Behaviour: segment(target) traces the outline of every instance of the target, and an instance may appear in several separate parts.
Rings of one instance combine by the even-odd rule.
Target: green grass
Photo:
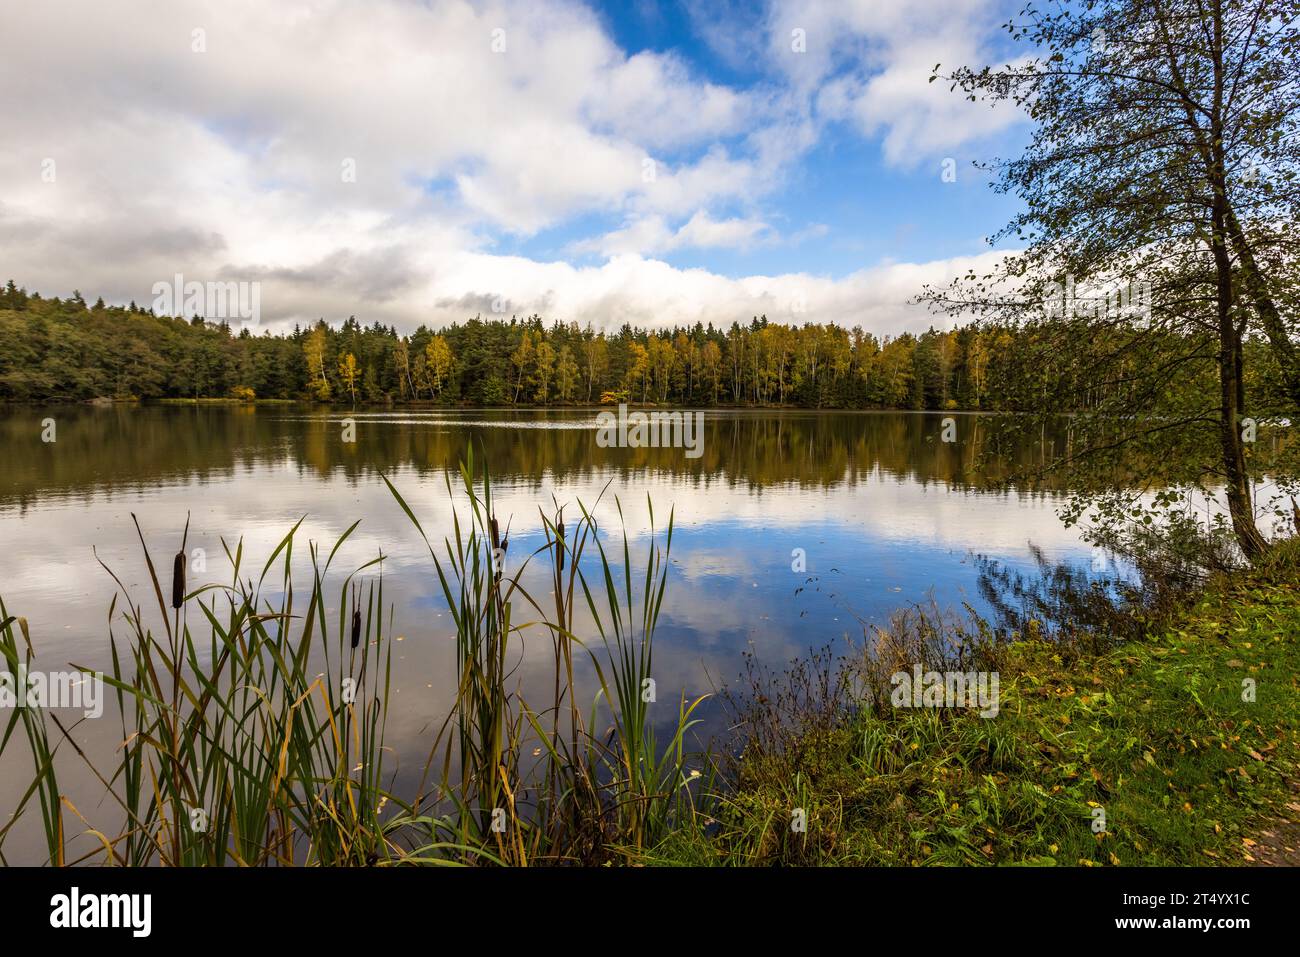
[[[724,796],[713,826],[679,830],[645,856],[648,863],[713,864],[975,865],[1193,865],[1250,863],[1252,842],[1269,820],[1284,815],[1300,773],[1300,590],[1292,546],[1273,569],[1237,583],[1219,583],[1160,630],[1101,654],[1077,653],[1043,641],[1017,642],[1000,651],[1001,711],[993,720],[954,710],[862,710],[794,732],[784,746],[745,753],[734,769],[734,788]],[[807,813],[807,833],[791,832],[792,809]],[[1256,701],[1243,701],[1243,679],[1255,680]],[[1098,808],[1105,812],[1105,831],[1095,834],[1092,817]]]

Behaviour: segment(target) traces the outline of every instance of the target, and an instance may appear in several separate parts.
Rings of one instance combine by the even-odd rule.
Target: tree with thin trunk
[[[355,355],[349,352],[340,358],[339,370],[340,378],[348,390],[351,398],[352,405],[355,406],[356,398],[356,383],[360,375],[360,369]]]
[[[1076,443],[1048,467],[1070,473],[1084,490],[1065,513],[1072,522],[1085,512],[1113,537],[1126,520],[1160,525],[1144,492],[1161,489],[1155,501],[1166,519],[1188,506],[1185,493],[1213,497],[1222,490],[1235,544],[1251,562],[1269,547],[1259,524],[1253,488],[1266,470],[1279,468],[1253,446],[1254,420],[1300,412],[1295,215],[1299,204],[1297,109],[1300,3],[1291,0],[1085,0],[1073,5],[1031,3],[1007,29],[1013,40],[1030,47],[1023,58],[1002,68],[962,68],[942,77],[972,100],[1024,111],[1035,127],[1021,157],[991,164],[998,190],[1018,195],[1025,207],[994,239],[1021,244],[988,275],[969,274],[946,289],[927,288],[921,297],[942,310],[1019,328],[1036,346],[1026,354],[1024,406],[1043,413],[1064,398],[1051,392],[1055,383],[1089,381],[1104,399],[1071,427]],[[1268,341],[1268,368],[1247,368],[1245,343],[1253,337]]]

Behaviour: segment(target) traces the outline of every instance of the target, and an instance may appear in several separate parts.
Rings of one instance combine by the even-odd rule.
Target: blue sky
[[[880,153],[879,137],[867,137],[838,125],[822,134],[818,142],[786,177],[781,192],[764,204],[767,214],[790,239],[781,243],[759,243],[737,248],[687,249],[663,252],[660,257],[677,268],[703,267],[730,277],[787,271],[819,273],[839,278],[871,264],[892,261],[916,261],[979,254],[988,249],[986,238],[1015,214],[1019,202],[989,189],[990,174],[973,166],[973,160],[988,155],[955,149],[958,173],[956,183],[942,182],[942,158],[935,156],[906,168],[886,164]],[[617,215],[594,213],[526,238],[501,237],[501,250],[532,257],[565,258],[572,244],[587,236],[618,228]],[[1019,137],[1008,134],[999,148],[1007,152]],[[600,261],[597,253],[575,258],[585,262]],[[744,210],[733,205],[723,211],[737,216]]]
[[[1016,213],[1017,201],[989,190],[989,175],[973,163],[1011,154],[1023,143],[1022,131],[1011,129],[903,163],[887,161],[881,151],[882,130],[870,135],[846,121],[828,122],[814,144],[784,178],[780,189],[763,207],[788,241],[757,243],[741,248],[683,249],[660,253],[662,258],[677,268],[701,267],[732,277],[786,271],[808,271],[839,278],[873,263],[932,259],[979,254],[988,248],[984,238]],[[758,3],[713,2],[685,3],[680,0],[639,0],[590,4],[610,36],[629,57],[646,51],[678,57],[706,81],[744,91],[779,86],[781,79],[762,47],[771,8]],[[500,247],[527,256],[561,258],[588,234],[618,228],[618,219],[610,214],[592,214]],[[957,161],[957,181],[945,182],[940,176],[946,158]],[[991,3],[984,24],[1000,23],[1008,8]],[[719,140],[734,147],[745,138],[740,134]],[[732,205],[723,212],[743,216],[745,209]],[[988,37],[990,49],[997,49],[997,34]],[[862,64],[844,63],[842,69],[849,72]],[[739,52],[753,47],[753,56]]]
[[[564,0],[312,0],[280,9],[248,0],[181,0],[146,13],[70,0],[58,11],[31,4],[10,15],[14,54],[1,65],[0,103],[30,135],[0,158],[0,252],[20,283],[57,294],[79,287],[114,301],[148,301],[153,283],[174,277],[257,281],[269,325],[355,314],[408,329],[484,312],[527,313],[603,326],[743,321],[759,311],[785,320],[860,324],[882,335],[937,322],[908,301],[924,282],[939,282],[997,255],[983,241],[1016,211],[1015,199],[995,194],[972,161],[1016,154],[1026,134],[1015,110],[969,103],[928,78],[931,66],[1003,62],[1012,55],[1000,26],[1016,8],[1002,0],[847,0],[835,3],[792,0],[636,0],[603,4]],[[65,69],[50,72],[40,50],[63,49]],[[945,158],[956,162],[956,182],[941,178]]]

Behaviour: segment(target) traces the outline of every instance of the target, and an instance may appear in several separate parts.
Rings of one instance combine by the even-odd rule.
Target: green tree
[[[1066,516],[1074,520],[1091,508],[1104,535],[1119,542],[1133,513],[1159,524],[1134,493],[1112,487],[1119,457],[1188,491],[1209,497],[1223,489],[1237,546],[1247,559],[1258,559],[1268,545],[1256,522],[1253,485],[1267,463],[1244,439],[1243,416],[1269,411],[1248,408],[1248,341],[1254,334],[1268,340],[1293,413],[1300,407],[1300,368],[1296,364],[1296,318],[1278,305],[1296,294],[1294,221],[1297,203],[1297,4],[1291,0],[1101,0],[1067,5],[1031,3],[1009,32],[1030,49],[1015,68],[958,69],[948,79],[971,99],[1014,100],[1036,125],[1024,155],[997,167],[1000,189],[1019,195],[1026,209],[1000,233],[1028,244],[992,273],[925,296],[939,307],[1012,324],[1029,348],[1016,402],[1041,406],[1058,402],[1064,389],[1084,382],[1096,401],[1089,416],[1076,422],[1071,453],[1052,462],[1099,491],[1078,497]]]

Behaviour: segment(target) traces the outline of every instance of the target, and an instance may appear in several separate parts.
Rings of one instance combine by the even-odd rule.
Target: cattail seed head
[[[352,617],[351,640],[351,647],[355,650],[358,646],[361,633],[361,615],[359,610],[354,610]]]
[[[172,607],[177,610],[182,607],[185,595],[186,557],[184,551],[178,551],[174,559],[172,589]]]
[[[497,519],[494,517],[490,519],[490,526],[492,546],[494,550],[500,547],[500,543],[499,528]]]
[[[502,578],[505,554],[508,548],[508,536],[501,541],[498,549],[494,550],[495,580],[499,582]]]

